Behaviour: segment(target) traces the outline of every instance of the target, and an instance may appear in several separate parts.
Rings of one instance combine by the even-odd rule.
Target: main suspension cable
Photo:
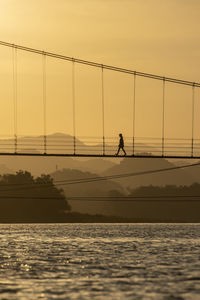
[[[83,64],[94,67],[101,68],[102,68],[102,64],[90,61],[74,58],[50,52],[48,52],[24,46],[14,44],[2,41],[0,41],[0,45],[3,46],[15,48],[20,50],[42,55],[45,53],[45,55],[51,57],[64,60],[73,61],[77,63]],[[158,80],[163,80],[163,76],[147,73],[135,71],[128,69],[112,66],[103,64],[103,68],[106,69],[115,71],[134,75],[134,74],[138,76],[145,77]],[[165,77],[165,81],[166,81],[179,84],[191,86],[200,87],[200,83],[193,82],[174,78],[169,77]]]

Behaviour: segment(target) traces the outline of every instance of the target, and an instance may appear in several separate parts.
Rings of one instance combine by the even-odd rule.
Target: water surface
[[[5,224],[0,226],[0,299],[107,299],[163,299],[168,300],[193,299],[200,299],[200,224],[87,224]]]

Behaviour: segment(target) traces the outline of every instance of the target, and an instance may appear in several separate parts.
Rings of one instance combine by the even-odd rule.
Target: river
[[[200,299],[200,224],[0,224],[0,299],[66,299],[121,299],[163,299],[167,300]]]

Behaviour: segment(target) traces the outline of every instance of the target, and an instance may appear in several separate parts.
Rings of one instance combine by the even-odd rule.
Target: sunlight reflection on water
[[[95,224],[5,224],[0,226],[1,230],[0,259],[1,270],[0,275],[0,299],[6,299],[140,299],[200,299],[200,225],[195,224]]]

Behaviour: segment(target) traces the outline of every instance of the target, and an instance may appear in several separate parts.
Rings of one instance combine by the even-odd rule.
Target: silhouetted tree
[[[48,219],[58,219],[65,216],[66,212],[70,210],[70,206],[67,201],[62,189],[58,189],[53,183],[53,179],[48,175],[42,175],[34,179],[30,172],[24,171],[19,171],[15,174],[7,174],[0,177],[0,219],[12,218],[18,220],[28,220],[32,221],[37,220],[44,221]]]

